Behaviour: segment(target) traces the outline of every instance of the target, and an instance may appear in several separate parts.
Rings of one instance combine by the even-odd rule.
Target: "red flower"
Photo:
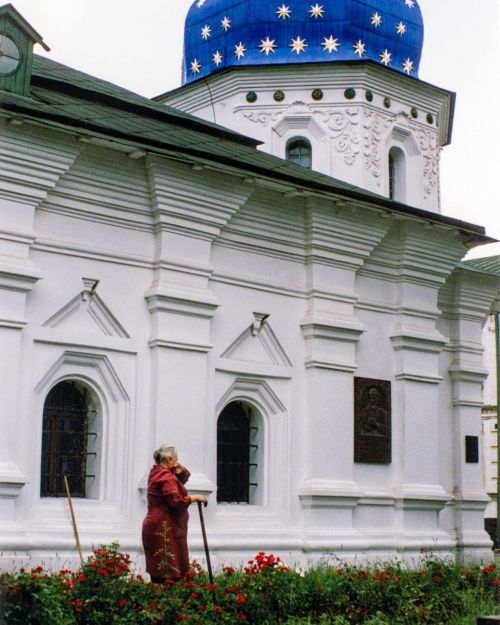
[[[214,604],[213,607],[215,614],[220,615],[224,612],[222,610],[219,605]]]
[[[61,575],[71,575],[72,573],[72,571],[67,569],[63,569],[59,571],[60,576]]]
[[[235,569],[234,568],[230,566],[227,566],[223,568],[223,569],[226,574],[226,575],[230,575],[234,573],[235,571]]]
[[[177,614],[176,618],[178,621],[182,621],[186,620],[186,616],[182,613],[178,613],[180,614]]]
[[[482,568],[483,573],[488,574],[494,571],[496,567],[495,568],[495,564],[491,564],[491,565],[483,567]]]
[[[210,592],[215,592],[217,587],[216,588],[216,584],[210,583],[208,585],[207,583],[206,589]]]
[[[196,593],[192,593],[191,598],[193,600],[194,600],[198,599],[199,595]]]
[[[82,572],[78,573],[78,581],[82,583],[88,581],[88,579]]]
[[[247,621],[247,616],[243,613],[242,613],[238,615],[239,620],[242,621]]]
[[[84,605],[84,601],[80,599],[77,599],[72,601],[72,604],[74,608],[77,613],[81,613],[83,611]]]
[[[119,608],[120,607],[124,607],[126,604],[126,600],[122,598],[118,601]]]
[[[236,601],[237,605],[240,606],[245,604],[246,602],[246,596],[244,593],[240,592],[237,594]]]
[[[37,566],[39,567],[33,568],[31,569],[31,573],[32,575],[36,575],[44,570],[42,566]]]
[[[170,579],[165,579],[164,583],[168,585],[174,585],[176,584],[176,580]],[[137,579],[139,579],[138,577]]]
[[[197,609],[201,612],[205,612],[207,608],[206,607],[205,605],[201,604],[197,606]]]
[[[109,577],[109,572],[105,569],[101,569],[100,571],[99,569],[98,575],[102,576],[103,577]]]
[[[432,577],[432,581],[434,581],[435,583],[439,583],[443,580],[442,579],[439,575],[435,575]]]

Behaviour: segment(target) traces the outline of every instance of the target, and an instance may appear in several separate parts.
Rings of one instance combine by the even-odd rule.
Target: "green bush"
[[[443,561],[428,553],[419,568],[407,568],[396,562],[372,567],[320,565],[307,571],[293,571],[274,555],[259,552],[242,571],[226,566],[211,583],[199,566],[190,571],[184,580],[159,585],[150,583],[131,571],[129,556],[119,551],[117,543],[97,548],[78,571],[63,570],[52,574],[39,567],[0,576],[1,615],[7,625],[195,625],[236,625],[241,622],[253,625],[473,625],[479,612],[495,613],[495,589],[500,583],[494,565],[462,568]]]

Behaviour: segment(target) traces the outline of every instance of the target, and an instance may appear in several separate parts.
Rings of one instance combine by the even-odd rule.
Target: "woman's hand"
[[[207,497],[200,495],[192,495],[191,497],[190,495],[191,500],[191,504],[192,503],[198,502],[206,504],[208,501]]]
[[[174,473],[177,475],[178,475],[186,471],[186,467],[177,462],[174,466],[173,469]]]

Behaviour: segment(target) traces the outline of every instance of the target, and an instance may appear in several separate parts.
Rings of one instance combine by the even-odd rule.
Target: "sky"
[[[425,39],[419,75],[422,80],[455,92],[457,96],[451,145],[443,149],[441,159],[441,208],[443,214],[483,226],[491,237],[500,239],[500,194],[497,190],[500,173],[500,2],[493,0],[418,0],[424,17]],[[37,30],[51,50],[48,54],[37,45],[35,52],[46,54],[55,60],[149,97],[163,93],[180,85],[184,19],[193,0],[49,0],[10,0],[27,21]],[[500,243],[482,247],[472,252],[474,256],[500,254]],[[327,5],[335,0],[322,0]]]

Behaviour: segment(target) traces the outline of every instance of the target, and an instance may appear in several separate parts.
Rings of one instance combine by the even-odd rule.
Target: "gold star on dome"
[[[241,42],[237,45],[235,45],[235,49],[234,53],[238,59],[239,59],[245,55],[246,49],[243,43],[240,41]]]
[[[292,39],[292,43],[288,46],[292,48],[291,52],[295,52],[298,54],[305,51],[305,46],[306,48],[308,44],[305,43],[307,39],[302,39],[298,35],[296,39]]]
[[[266,56],[269,55],[270,52],[274,53],[277,46],[275,43],[275,40],[271,40],[268,36],[265,40],[261,40],[261,44],[258,46],[261,48],[261,52],[265,52]]]
[[[405,4],[410,8],[414,8],[414,0],[404,0]]]
[[[340,45],[338,38],[333,38],[332,34],[329,38],[324,37],[324,40],[321,45],[323,46],[325,53],[327,50],[330,54],[333,51],[337,51]]]
[[[311,17],[313,17],[317,19],[318,17],[322,18],[323,16],[324,10],[322,5],[320,6],[317,2],[315,6],[311,6],[310,11]]]
[[[231,26],[231,21],[226,15],[221,22],[221,26],[227,33],[227,31]]]
[[[402,36],[403,35],[406,33],[406,25],[402,23],[404,22],[399,22],[397,25],[396,30],[398,34]]]
[[[365,44],[360,40],[359,40],[353,45],[354,51],[354,53],[358,55],[361,58],[365,53]]]
[[[391,63],[391,54],[386,48],[380,55],[381,63],[387,66]]]
[[[207,40],[211,35],[211,30],[210,26],[206,25],[201,29],[201,35],[204,40]]]
[[[278,14],[278,19],[283,19],[290,18],[291,14],[291,11],[289,7],[284,4],[280,7],[279,6],[276,12],[277,16]]]
[[[409,75],[413,70],[413,61],[412,61],[408,58],[407,58],[402,65],[403,65],[403,70]]]
[[[371,24],[376,27],[376,28],[380,26],[382,22],[382,19],[380,15],[376,12],[371,16]]]
[[[195,58],[191,63],[191,71],[193,75],[199,73],[201,68],[201,63]]]
[[[222,61],[222,57],[221,53],[217,50],[213,55],[213,62],[217,67]]]
[[[200,8],[205,4],[206,0],[198,0],[197,5],[196,3],[197,8]]]

